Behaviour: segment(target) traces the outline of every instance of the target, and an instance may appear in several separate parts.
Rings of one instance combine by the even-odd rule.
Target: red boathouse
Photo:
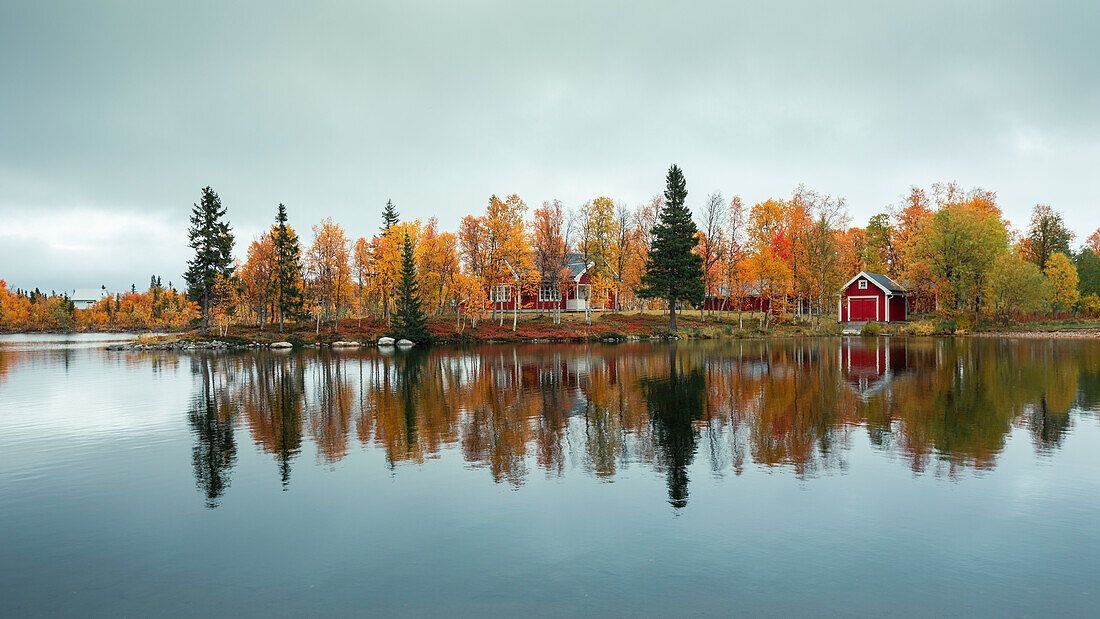
[[[840,322],[859,321],[897,322],[906,320],[906,299],[908,291],[889,277],[882,274],[861,272],[845,284],[838,296],[838,316]]]

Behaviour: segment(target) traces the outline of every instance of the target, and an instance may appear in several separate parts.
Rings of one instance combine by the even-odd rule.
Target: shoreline
[[[542,320],[521,322],[518,329],[484,322],[477,327],[466,327],[461,333],[453,329],[453,323],[436,323],[433,344],[455,346],[493,344],[574,344],[703,340],[744,340],[835,337],[929,337],[940,338],[963,337],[1053,339],[1100,339],[1100,325],[1082,324],[1077,328],[1060,326],[974,331],[962,333],[915,333],[909,328],[912,323],[882,323],[878,333],[844,335],[840,323],[828,323],[817,329],[804,325],[783,324],[767,330],[720,321],[681,320],[680,328],[673,332],[653,316],[619,314],[598,318],[591,324],[565,322],[556,324]],[[354,319],[341,319],[337,333],[299,329],[297,324],[281,333],[256,326],[232,326],[224,336],[213,332],[203,333],[196,329],[174,331],[161,329],[142,331],[127,329],[78,330],[72,329],[0,331],[0,335],[74,335],[91,334],[116,335],[133,334],[135,342],[155,347],[170,343],[177,346],[220,343],[217,347],[248,348],[267,348],[274,342],[288,342],[294,348],[330,347],[335,342],[341,342],[347,347],[375,347],[379,338],[387,335],[386,325],[376,321],[360,324]]]

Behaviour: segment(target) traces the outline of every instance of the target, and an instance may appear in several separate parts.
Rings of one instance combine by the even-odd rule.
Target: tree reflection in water
[[[192,451],[193,468],[197,485],[204,495],[207,507],[215,508],[230,484],[230,473],[236,460],[237,448],[234,436],[234,405],[232,399],[225,394],[225,386],[219,382],[230,374],[217,371],[218,359],[200,354],[192,359],[192,372],[199,377],[188,414],[194,440]]]
[[[698,367],[685,372],[677,362],[677,345],[672,344],[668,352],[668,374],[666,378],[644,379],[642,385],[648,412],[654,428],[654,440],[658,449],[658,463],[665,469],[670,504],[677,508],[686,507],[689,481],[687,469],[695,456],[700,429],[695,424],[701,419],[706,390],[706,381],[702,371]]]
[[[967,470],[993,468],[1014,426],[1026,428],[1039,452],[1058,449],[1080,411],[1094,411],[1100,401],[1100,343],[996,339],[947,340],[850,338],[791,341],[740,341],[618,346],[535,345],[421,349],[385,355],[376,350],[194,355],[196,386],[189,416],[195,439],[195,477],[212,507],[225,491],[236,455],[234,423],[242,422],[258,447],[275,458],[284,486],[289,483],[292,465],[308,434],[321,464],[338,464],[353,447],[382,450],[389,466],[424,462],[448,450],[460,453],[470,466],[487,470],[493,481],[521,487],[534,470],[555,477],[576,469],[600,479],[612,479],[622,467],[642,463],[666,474],[669,502],[678,509],[687,504],[690,467],[707,466],[716,474],[742,474],[747,464],[787,468],[802,478],[845,467],[852,440],[864,432],[871,447],[899,455],[916,474],[928,471],[950,478]]]

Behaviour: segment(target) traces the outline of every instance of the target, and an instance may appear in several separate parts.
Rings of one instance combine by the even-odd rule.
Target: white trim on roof
[[[579,283],[581,278],[589,269],[593,267],[595,263],[593,261],[589,261],[581,271],[573,278],[575,283]]]
[[[895,294],[893,292],[878,282],[875,278],[871,277],[867,272],[861,271],[841,287],[840,292],[842,294],[853,283],[862,277],[874,284],[887,295]]]

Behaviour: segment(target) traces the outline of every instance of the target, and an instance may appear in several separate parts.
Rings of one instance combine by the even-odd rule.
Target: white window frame
[[[538,297],[539,302],[547,302],[560,301],[561,297],[560,290],[555,290],[555,286],[551,284],[544,284],[539,286]]]
[[[493,288],[491,296],[492,296],[491,302],[495,303],[507,302],[511,299],[511,286],[507,284],[500,284]]]
[[[866,290],[868,287],[868,281],[865,279],[861,279],[858,283],[858,289],[861,290]]]

